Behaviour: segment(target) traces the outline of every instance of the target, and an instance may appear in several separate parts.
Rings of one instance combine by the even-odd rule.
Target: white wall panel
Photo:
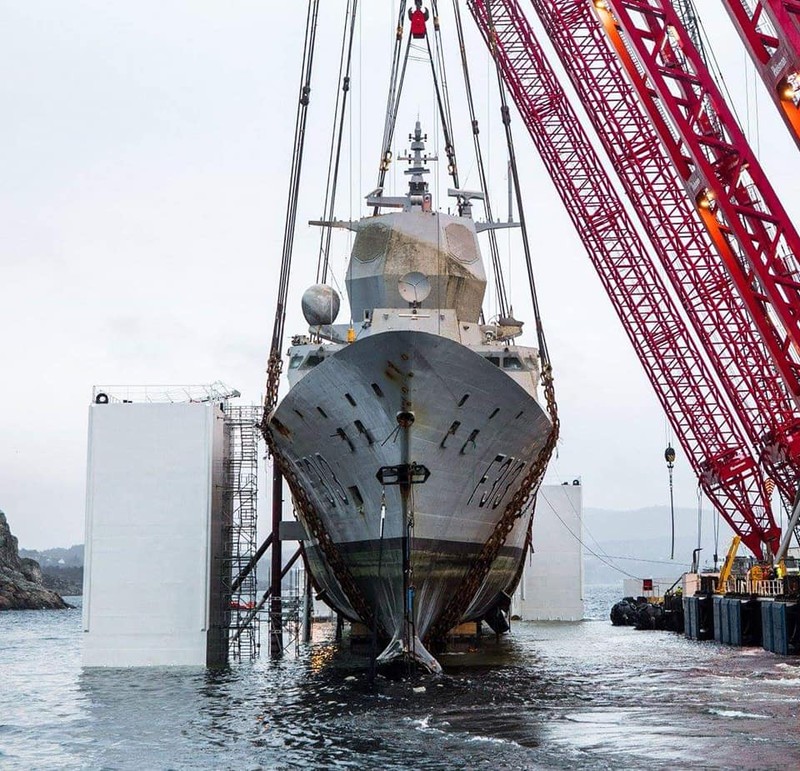
[[[583,595],[582,512],[582,487],[578,485],[543,485],[538,495],[533,528],[533,552],[526,559],[523,575],[512,602],[512,613],[527,621],[576,621],[582,619],[584,612]]]
[[[210,628],[209,617],[210,577],[218,575],[221,555],[212,553],[212,521],[218,530],[221,522],[219,493],[214,489],[221,484],[224,441],[223,415],[217,403],[168,404],[94,404],[90,407],[86,526],[86,557],[84,595],[84,662],[85,666],[206,665],[208,656]]]

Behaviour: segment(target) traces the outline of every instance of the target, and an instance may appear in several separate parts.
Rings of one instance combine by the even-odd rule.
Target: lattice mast
[[[751,311],[733,284],[746,285],[746,274],[738,262],[726,262],[718,256],[693,200],[686,194],[690,178],[686,165],[672,162],[679,154],[677,145],[654,104],[650,114],[643,107],[590,3],[569,3],[564,0],[531,0],[567,74],[578,92],[591,122],[651,242],[654,251],[704,349],[712,354],[711,363],[766,474],[776,482],[786,505],[791,504],[800,470],[789,448],[800,427],[793,370],[787,367],[786,378],[792,378],[792,391],[784,381],[775,359],[784,360],[782,353],[771,356],[767,342],[779,349],[779,334],[762,307]]]
[[[800,149],[800,16],[800,6],[791,0],[723,0],[723,4],[753,61],[755,66],[795,143]]]
[[[708,497],[754,553],[761,555],[765,543],[774,549],[779,535],[767,507],[757,460],[671,296],[635,226],[547,60],[516,0],[470,0],[468,5],[501,69],[501,74],[618,315]]]

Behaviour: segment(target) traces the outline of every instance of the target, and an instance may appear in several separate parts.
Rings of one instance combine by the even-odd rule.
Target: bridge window
[[[518,356],[505,356],[503,360],[503,368],[510,370],[519,371],[524,370],[524,366]]]
[[[316,366],[324,361],[324,357],[317,354],[310,354],[306,360],[303,368],[311,368]]]

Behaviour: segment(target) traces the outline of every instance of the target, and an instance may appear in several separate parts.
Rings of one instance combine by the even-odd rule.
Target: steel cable
[[[319,0],[309,0],[303,56],[301,82],[296,121],[288,197],[275,317],[268,366],[268,379],[262,428],[266,436],[269,416],[277,401],[278,385],[282,367],[281,352],[285,324],[286,306],[295,232],[300,181],[305,142],[305,136],[308,107],[310,102],[311,84],[319,8]]]
[[[337,126],[334,118],[334,129],[331,145],[326,193],[324,221],[329,222],[333,220],[339,173],[347,103],[350,87],[353,46],[357,16],[358,0],[353,0],[352,10],[348,4],[345,22],[345,32],[343,36],[339,75],[342,83],[341,90],[341,109]],[[332,229],[329,225],[323,227],[320,243],[320,254],[318,260],[317,283],[326,283],[329,263]],[[339,96],[337,92],[336,110],[339,111]],[[346,43],[348,21],[349,19],[349,39]],[[345,47],[346,45],[346,65],[345,63]],[[322,261],[322,266],[320,271],[320,261]]]
[[[453,6],[467,101],[472,131],[474,148],[479,175],[481,191],[484,196],[484,209],[488,221],[492,223],[493,217],[488,191],[488,183],[479,136],[479,123],[476,116],[470,74],[466,52],[459,0],[453,0]],[[507,316],[509,312],[508,302],[500,255],[495,230],[489,229],[488,234],[491,262],[495,280],[496,295],[499,317]]]

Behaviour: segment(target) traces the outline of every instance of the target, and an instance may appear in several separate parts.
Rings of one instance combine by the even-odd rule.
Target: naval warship
[[[410,142],[408,194],[390,198],[377,189],[366,199],[373,215],[351,222],[315,223],[346,228],[355,234],[346,277],[351,323],[335,324],[340,302],[337,292],[326,284],[309,287],[301,301],[309,332],[294,337],[288,352],[288,392],[268,418],[270,449],[291,490],[297,515],[308,533],[305,554],[312,576],[325,601],[346,618],[367,625],[382,642],[378,664],[406,660],[436,672],[440,666],[431,651],[457,623],[485,619],[498,631],[505,631],[503,613],[519,578],[530,532],[536,490],[552,446],[552,422],[536,397],[541,372],[538,349],[515,344],[523,325],[511,317],[485,321],[481,312],[487,283],[477,235],[492,224],[474,221],[471,201],[481,194],[450,189],[457,202],[456,215],[436,210],[425,176],[429,171],[424,134],[418,121]]]

